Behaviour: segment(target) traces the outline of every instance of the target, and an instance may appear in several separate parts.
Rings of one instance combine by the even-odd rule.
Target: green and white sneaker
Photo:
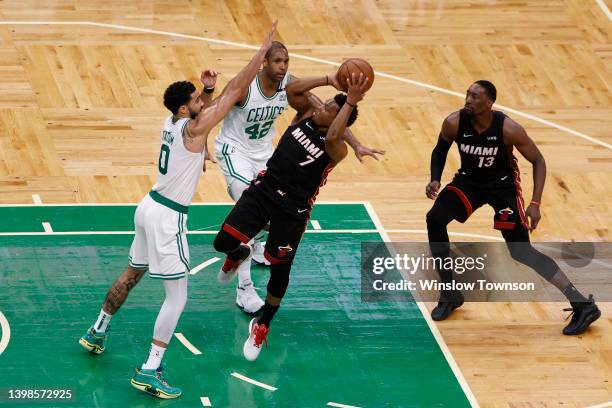
[[[171,399],[179,397],[182,395],[182,389],[170,386],[162,377],[163,371],[166,366],[162,364],[157,370],[135,369],[136,373],[131,380],[131,383],[134,388],[163,399]]]
[[[107,333],[97,333],[93,327],[88,329],[85,335],[80,338],[79,342],[84,348],[92,353],[96,354],[100,354],[104,352],[105,348],[104,343],[107,337]]]

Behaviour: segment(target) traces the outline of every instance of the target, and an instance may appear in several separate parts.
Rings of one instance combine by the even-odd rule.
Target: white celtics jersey
[[[187,118],[182,118],[173,123],[173,116],[169,116],[164,123],[164,128],[161,133],[161,148],[158,163],[158,178],[157,182],[152,189],[168,199],[185,206],[189,206],[193,198],[202,171],[205,153],[194,153],[187,150],[183,143],[183,135],[189,119]]]
[[[216,139],[216,150],[220,151],[224,143],[234,146],[251,157],[258,160],[270,158],[274,149],[272,142],[275,135],[274,123],[276,119],[286,108],[288,104],[285,87],[291,75],[287,73],[279,85],[276,93],[269,98],[264,95],[259,82],[258,74],[249,86],[246,102],[242,105],[236,105],[224,119],[220,133]]]

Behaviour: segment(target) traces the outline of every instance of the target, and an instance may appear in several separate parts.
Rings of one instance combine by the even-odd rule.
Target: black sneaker
[[[444,291],[441,295],[437,306],[431,311],[431,316],[434,321],[441,321],[447,319],[452,313],[456,309],[463,305],[464,301],[464,298],[461,292],[457,291]]]
[[[589,326],[601,316],[601,313],[594,301],[592,293],[589,297],[587,302],[571,302],[571,308],[567,308],[562,310],[572,312],[568,318],[571,316],[571,321],[563,330],[563,335],[577,335],[586,331]]]

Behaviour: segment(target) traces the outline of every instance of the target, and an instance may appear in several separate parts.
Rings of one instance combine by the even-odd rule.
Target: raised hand
[[[333,86],[336,90],[344,92],[344,88],[343,90],[338,79],[338,75],[337,72],[332,74],[327,75],[327,80],[329,85]]]
[[[203,70],[201,74],[200,79],[201,82],[205,88],[214,88],[215,86],[218,75],[218,72],[210,69],[206,69],[208,70]]]
[[[266,36],[262,45],[262,48],[269,49],[273,41],[274,37],[277,28],[278,20],[274,20],[270,31]]]
[[[360,101],[362,100],[365,94],[367,88],[368,78],[363,75],[361,72],[357,78],[355,73],[351,73],[351,76],[347,80],[348,89],[347,94],[347,102],[352,105],[356,105]]]

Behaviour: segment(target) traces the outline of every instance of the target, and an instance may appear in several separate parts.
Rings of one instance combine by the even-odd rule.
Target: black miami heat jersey
[[[320,186],[324,184],[327,176],[333,166],[330,158],[325,151],[325,133],[316,130],[316,126],[310,117],[295,125],[289,126],[281,138],[272,156],[267,163],[267,169],[263,178],[264,182],[274,188],[280,190],[280,195],[287,194],[290,199],[308,202],[312,205],[317,194]]]
[[[480,134],[474,128],[470,120],[470,116],[463,110],[460,111],[459,129],[455,140],[459,149],[461,161],[461,167],[458,174],[467,176],[474,180],[487,181],[503,178],[513,174],[513,166],[514,158],[512,154],[512,147],[505,146],[503,136],[503,126],[506,115],[498,111],[492,111],[493,118],[490,127]]]

